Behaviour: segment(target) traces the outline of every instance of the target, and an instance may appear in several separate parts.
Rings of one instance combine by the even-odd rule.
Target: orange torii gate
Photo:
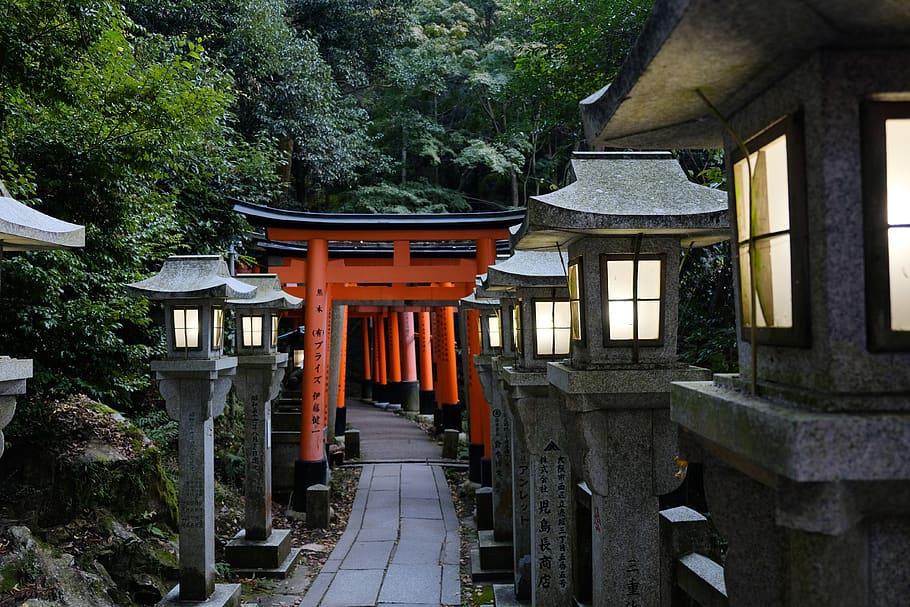
[[[479,213],[394,215],[328,214],[283,210],[236,201],[233,208],[266,233],[257,245],[268,257],[268,271],[277,274],[285,290],[305,300],[305,331],[300,453],[295,465],[292,509],[305,512],[306,488],[328,481],[324,431],[328,418],[329,317],[334,303],[352,306],[351,316],[374,319],[374,356],[365,351],[365,374],[373,377],[375,390],[387,383],[387,371],[400,382],[403,369],[408,381],[417,381],[415,356],[407,352],[402,361],[398,331],[387,340],[383,326],[401,325],[409,348],[415,347],[414,321],[399,322],[399,310],[418,311],[418,336],[421,388],[432,390],[431,351],[436,364],[436,409],[443,428],[461,428],[456,367],[454,315],[458,301],[474,291],[475,277],[495,262],[498,248],[507,253],[510,233],[524,222],[525,209]],[[489,457],[488,432],[472,427],[471,442],[479,441],[480,452]],[[490,419],[488,402],[470,402],[472,420]],[[429,348],[430,310],[435,311],[433,348]],[[369,346],[369,335],[365,330],[364,342]]]

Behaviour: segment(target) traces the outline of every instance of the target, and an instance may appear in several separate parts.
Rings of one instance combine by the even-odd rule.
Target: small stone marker
[[[329,527],[331,510],[330,507],[330,494],[328,486],[321,484],[316,484],[307,488],[306,503],[306,526],[309,528],[320,528],[325,529]]]
[[[345,459],[360,459],[361,455],[360,448],[360,431],[356,429],[345,430]]]
[[[475,493],[476,515],[476,524],[478,530],[493,530],[493,491],[492,487],[480,487]]]
[[[456,459],[458,454],[459,431],[455,429],[446,429],[444,432],[442,455],[443,459]]]

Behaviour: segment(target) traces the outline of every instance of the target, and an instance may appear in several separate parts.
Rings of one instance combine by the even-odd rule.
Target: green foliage
[[[729,241],[719,244],[686,252],[680,274],[680,295],[678,351],[681,360],[690,364],[706,367],[716,372],[731,372],[737,369],[736,337],[733,286]]]
[[[158,409],[153,409],[145,414],[134,417],[132,421],[146,436],[160,447],[164,451],[176,452],[178,435],[179,431],[177,421],[171,420],[166,411]]]

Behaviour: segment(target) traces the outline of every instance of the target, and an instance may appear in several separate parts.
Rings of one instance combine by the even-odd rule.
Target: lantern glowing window
[[[910,350],[910,102],[873,102],[863,105],[863,167],[867,292],[867,307],[870,350]]]
[[[199,316],[200,310],[197,308],[173,308],[174,349],[196,349],[200,347],[200,327]]]
[[[489,316],[487,319],[489,335],[489,343],[491,348],[502,348],[501,320],[498,311],[494,314]]]
[[[273,349],[278,347],[278,341],[279,319],[277,315],[273,314],[271,317],[271,346]]]
[[[568,268],[568,276],[567,281],[568,287],[571,318],[571,339],[575,341],[581,341],[583,338],[583,330],[582,309],[583,301],[581,281],[581,260],[580,258],[573,261]]]
[[[732,163],[737,225],[736,236],[743,333],[744,340],[754,338],[763,343],[800,346],[808,343],[808,294],[806,236],[805,173],[801,131],[798,116],[787,116],[747,141],[748,156],[738,150],[732,152]]]
[[[534,301],[535,339],[535,356],[542,357],[568,355],[570,350],[571,324],[571,307],[569,301]]]
[[[604,257],[602,268],[602,283],[605,289],[603,300],[606,304],[605,317],[605,344],[618,345],[612,342],[626,342],[634,340],[657,343],[663,338],[662,318],[663,274],[663,257],[654,255],[617,255]]]
[[[754,321],[758,327],[791,327],[793,323],[792,290],[787,147],[787,135],[781,135],[749,156],[749,161],[742,159],[734,164],[736,196],[738,250],[742,291],[743,324],[751,327],[753,312],[751,303],[755,300]]]
[[[213,320],[212,329],[212,335],[211,346],[213,350],[220,350],[222,346],[224,331],[224,308],[216,306],[212,308],[212,316]]]
[[[294,367],[298,368],[302,368],[304,363],[305,357],[305,351],[302,349],[294,349],[293,352],[293,363]]]
[[[241,342],[243,347],[250,348],[261,348],[263,343],[263,320],[262,316],[256,315],[254,316],[241,316]]]

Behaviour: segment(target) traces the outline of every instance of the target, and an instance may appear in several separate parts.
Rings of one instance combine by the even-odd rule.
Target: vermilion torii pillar
[[[489,486],[491,479],[491,467],[490,404],[485,398],[473,357],[481,353],[480,316],[478,310],[466,310],[465,322],[467,343],[467,380],[469,415],[471,468],[476,471],[476,477],[471,479]],[[476,270],[478,275],[486,273],[488,267],[496,262],[495,240],[488,238],[476,239]]]
[[[418,412],[419,408],[417,372],[415,345],[414,314],[412,311],[406,310],[401,313],[400,324],[401,371],[402,375],[400,389],[401,403],[403,408],[408,411]]]
[[[373,364],[372,351],[370,345],[370,319],[365,317],[361,319],[361,326],[363,346],[363,380],[361,388],[361,397],[367,400],[371,400],[373,396],[372,384],[373,378]]]
[[[437,314],[439,318],[439,358],[437,362],[438,381],[437,390],[437,399],[440,405],[443,430],[451,429],[462,430],[461,415],[458,393],[457,372],[457,361],[455,351],[455,327],[454,316],[456,307],[450,306],[445,306],[438,309]]]
[[[376,318],[375,328],[377,359],[376,383],[374,386],[374,402],[379,406],[385,408],[389,404],[387,364],[385,314],[381,313]]]
[[[341,343],[338,378],[337,407],[335,423],[335,436],[344,436],[346,425],[346,408],[345,404],[346,392],[347,343],[348,327],[348,306],[342,306],[341,322],[339,329],[341,332]]]
[[[309,239],[308,244],[308,256],[306,268],[305,332],[304,347],[306,355],[303,373],[301,419],[301,440],[299,458],[295,463],[294,486],[291,501],[291,509],[298,512],[306,512],[306,491],[309,486],[327,483],[327,463],[325,455],[324,419],[327,415],[327,378],[325,364],[328,359],[327,322],[328,310],[326,272],[328,257],[328,242],[324,239]]]
[[[431,341],[432,337],[431,326],[431,313],[427,311],[421,311],[418,316],[419,356],[420,361],[419,372],[420,413],[429,415],[433,414],[435,407],[435,395],[433,377],[433,366]]]
[[[389,321],[388,326],[388,397],[390,409],[400,409],[402,405],[401,392],[401,383],[402,379],[401,368],[401,356],[399,326],[399,312],[393,309],[389,313],[388,317]]]

